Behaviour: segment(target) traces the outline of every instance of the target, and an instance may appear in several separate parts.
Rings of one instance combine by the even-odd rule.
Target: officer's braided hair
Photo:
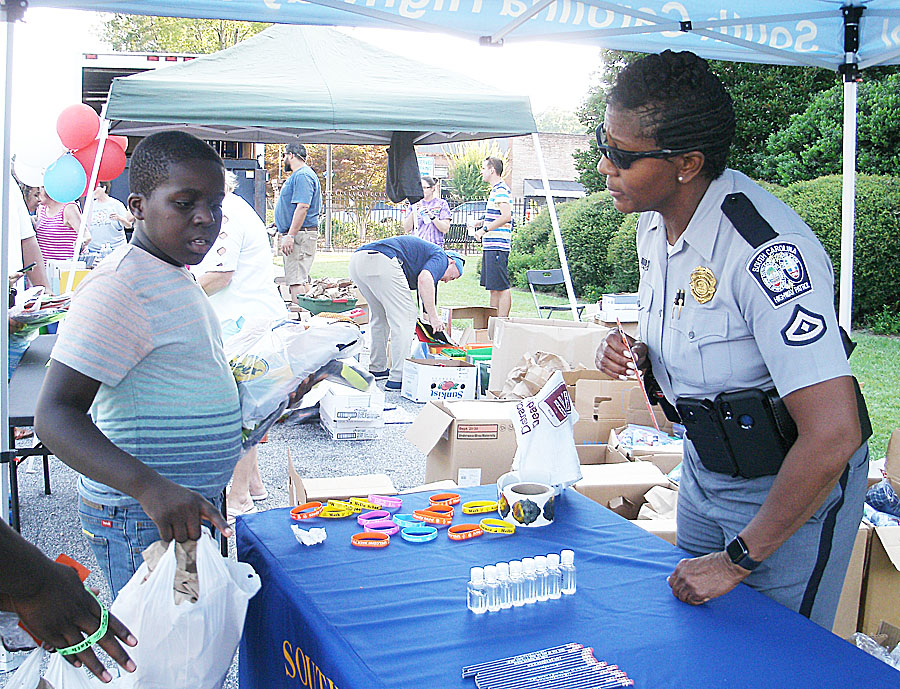
[[[129,179],[130,192],[150,198],[152,192],[169,178],[169,165],[195,160],[201,160],[214,163],[224,168],[221,158],[209,144],[188,133],[172,130],[168,130],[151,135],[143,139],[134,150],[131,161]]]
[[[688,51],[678,52],[667,50],[660,54],[649,55],[626,66],[619,74],[607,100],[609,107],[637,112],[647,136],[652,137],[660,148],[677,149],[691,148],[703,153],[706,159],[701,173],[714,180],[722,174],[735,131],[735,121],[732,100],[719,79],[710,69],[707,61]]]

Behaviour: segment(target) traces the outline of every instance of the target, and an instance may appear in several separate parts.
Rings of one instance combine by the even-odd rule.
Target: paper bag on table
[[[556,371],[568,371],[572,369],[564,359],[555,354],[539,351],[526,353],[515,367],[511,369],[499,395],[503,399],[521,399],[536,395]]]
[[[561,372],[556,371],[536,395],[522,400],[516,404],[514,415],[514,426],[516,430],[518,446],[512,465],[513,471],[520,481],[540,483],[554,487],[557,493],[581,479],[582,475],[574,441],[573,426],[578,419]]]

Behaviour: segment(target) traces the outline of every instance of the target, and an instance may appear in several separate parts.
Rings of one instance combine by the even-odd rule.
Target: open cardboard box
[[[635,516],[644,499],[645,493],[654,486],[672,487],[674,484],[652,463],[640,461],[581,466],[583,478],[573,486],[578,492],[609,508],[614,508],[619,513],[634,511]]]
[[[895,626],[900,626],[900,526],[874,527],[874,532],[870,539],[867,557],[867,571],[862,596],[862,611],[859,630],[872,637],[877,633],[881,622],[885,621]],[[888,446],[885,461],[885,472],[894,490],[900,493],[900,429],[893,431]]]
[[[475,401],[433,401],[425,406],[405,434],[405,438],[427,455],[426,462],[425,481],[430,482],[448,479],[454,480],[461,488],[493,483],[503,474],[509,472],[517,447],[516,435],[511,415],[517,402],[479,400]]]
[[[324,478],[312,478],[302,479],[296,471],[289,452],[288,457],[288,490],[290,505],[297,506],[309,501],[325,502],[329,499],[338,499],[345,500],[351,497],[366,497],[370,494],[392,495],[397,493],[392,481],[386,474],[370,474]]]

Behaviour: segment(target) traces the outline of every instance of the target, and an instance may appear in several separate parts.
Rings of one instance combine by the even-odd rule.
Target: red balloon
[[[124,171],[127,159],[124,150],[117,145],[107,142],[102,153],[97,179],[101,181],[110,181],[116,178]],[[96,140],[88,145],[74,152],[74,156],[84,168],[89,179],[100,141]]]
[[[65,108],[59,116],[57,122],[57,132],[62,143],[67,149],[76,150],[86,146],[97,137],[100,127],[100,119],[96,112],[89,106],[85,104],[77,104]]]
[[[127,136],[121,135],[109,135],[108,140],[114,142],[120,146],[123,151],[127,151],[128,140]]]

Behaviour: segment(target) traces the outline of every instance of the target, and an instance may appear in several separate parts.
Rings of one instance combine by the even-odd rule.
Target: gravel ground
[[[296,424],[291,422],[275,426],[270,430],[268,442],[259,446],[260,469],[269,493],[268,500],[256,503],[260,510],[288,506],[287,477],[288,447],[295,467],[302,477],[332,477],[351,474],[382,473],[389,475],[398,491],[424,483],[425,456],[402,436],[422,406],[400,397],[399,392],[387,392],[386,409],[397,408],[386,414],[387,419],[405,420],[407,423],[386,423],[382,439],[369,441],[331,441],[317,423]],[[110,594],[104,579],[97,569],[93,553],[83,537],[77,513],[76,473],[55,458],[50,459],[52,495],[43,494],[43,479],[39,460],[35,460],[36,473],[27,473],[22,466],[18,473],[23,535],[53,559],[63,551],[94,571],[87,581],[100,589],[103,602],[110,603]],[[238,688],[236,659],[224,686],[228,689]],[[5,686],[9,675],[0,673],[0,687]],[[233,538],[229,544],[232,557],[236,557]]]

